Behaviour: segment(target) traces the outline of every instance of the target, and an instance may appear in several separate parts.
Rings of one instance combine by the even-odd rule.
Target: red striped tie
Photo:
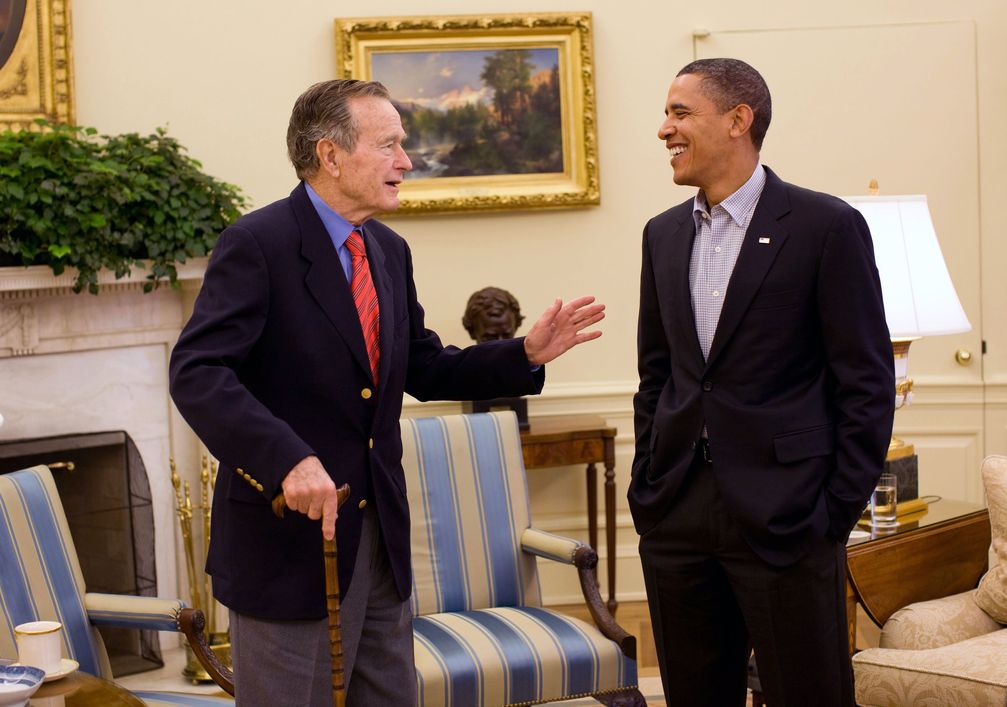
[[[346,245],[351,254],[352,261],[350,286],[355,305],[359,316],[374,383],[378,381],[379,351],[379,308],[377,296],[371,275],[361,234],[354,229],[346,240]]]

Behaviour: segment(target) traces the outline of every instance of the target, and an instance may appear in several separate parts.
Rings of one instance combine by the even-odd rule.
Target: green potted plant
[[[48,265],[57,276],[70,266],[78,270],[73,289],[98,293],[97,272],[106,267],[120,279],[135,267],[150,267],[144,291],[152,290],[165,279],[174,285],[177,278],[176,264],[190,258],[207,255],[222,229],[239,216],[247,201],[238,188],[205,175],[199,162],[186,155],[185,148],[159,128],[154,134],[99,135],[95,129],[51,124],[38,120],[41,130],[0,133],[0,265]]]

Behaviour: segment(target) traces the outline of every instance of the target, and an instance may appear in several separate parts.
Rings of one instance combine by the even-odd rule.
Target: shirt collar
[[[749,179],[735,192],[718,204],[730,215],[732,219],[739,227],[747,229],[766,181],[765,171],[762,167],[759,162]],[[709,209],[704,192],[700,190],[695,194],[693,211],[696,216],[703,213],[709,214]]]
[[[337,249],[343,246],[350,233],[354,230],[362,230],[358,227],[355,227],[343,218],[326,203],[308,183],[304,182],[307,194],[323,224],[332,242]]]

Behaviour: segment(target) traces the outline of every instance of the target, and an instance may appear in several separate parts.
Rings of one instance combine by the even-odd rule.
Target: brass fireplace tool
[[[207,620],[207,642],[215,655],[225,666],[231,666],[229,633],[217,631],[216,613],[212,593],[211,579],[203,569],[209,545],[211,513],[210,496],[217,477],[217,461],[210,462],[205,454],[201,457],[200,484],[200,505],[193,507],[189,480],[183,483],[177,472],[174,458],[170,458],[171,480],[175,490],[176,512],[181,529],[192,608],[201,609]],[[181,673],[194,684],[213,681],[196,658],[190,647],[186,644],[186,665]],[[196,541],[193,534],[193,516],[197,516],[197,525],[202,520],[200,551],[198,561],[196,554]]]

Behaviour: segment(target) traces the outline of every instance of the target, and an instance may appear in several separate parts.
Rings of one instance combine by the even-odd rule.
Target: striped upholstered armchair
[[[618,626],[603,604],[595,582],[596,553],[587,545],[531,528],[526,481],[516,417],[510,412],[402,420],[403,457],[412,522],[412,539],[414,639],[419,704],[423,707],[494,707],[532,704],[592,695],[605,705],[646,706],[636,686],[635,639]],[[535,556],[574,565],[596,626],[543,608]]]
[[[45,465],[0,476],[0,658],[17,658],[14,626],[33,620],[54,620],[63,623],[64,656],[77,662],[81,671],[112,680],[111,670],[102,640],[95,627],[103,625],[165,631],[180,631],[180,616],[192,619],[192,613],[180,600],[91,593],[87,593],[68,525],[51,473]],[[169,693],[143,692],[142,699],[149,705],[234,705],[231,699]]]

